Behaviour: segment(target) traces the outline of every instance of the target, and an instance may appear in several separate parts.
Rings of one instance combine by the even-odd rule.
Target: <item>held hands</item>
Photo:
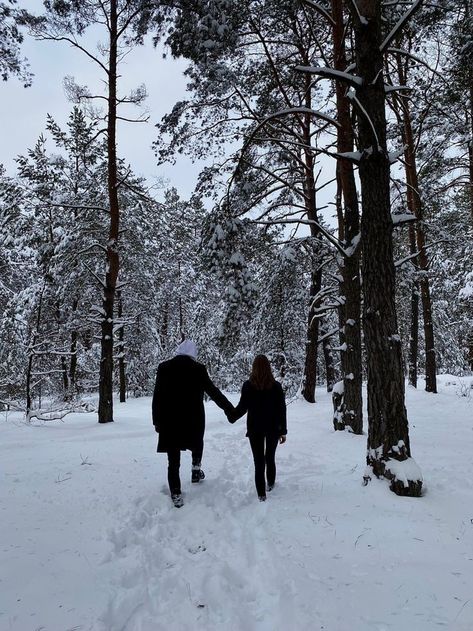
[[[282,444],[286,442],[286,435],[281,435],[279,438],[279,443]]]
[[[227,409],[225,412],[227,419],[231,424],[235,423],[237,419],[236,414],[235,408],[232,405],[232,408]]]

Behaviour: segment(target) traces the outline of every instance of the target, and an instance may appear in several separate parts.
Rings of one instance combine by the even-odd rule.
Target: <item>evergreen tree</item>
[[[147,21],[151,18],[155,4],[148,0],[108,0],[104,2],[95,0],[64,2],[60,0],[49,0],[45,3],[46,11],[40,24],[36,26],[35,32],[38,39],[67,42],[95,63],[102,73],[106,87],[105,95],[91,93],[87,88],[72,83],[68,86],[70,92],[78,102],[90,102],[94,100],[104,100],[106,105],[106,128],[99,130],[105,132],[107,152],[107,181],[109,218],[105,251],[105,274],[102,282],[103,296],[101,312],[101,347],[98,418],[100,423],[113,422],[113,352],[115,303],[120,264],[119,251],[121,213],[119,203],[119,189],[122,183],[118,176],[117,143],[117,120],[131,120],[119,114],[120,105],[141,105],[146,95],[145,87],[141,86],[124,97],[119,94],[119,66],[127,49],[142,42],[145,34]],[[85,48],[80,39],[88,27],[100,25],[105,31],[106,43],[98,47],[98,54]],[[133,121],[138,122],[146,119],[138,118]]]

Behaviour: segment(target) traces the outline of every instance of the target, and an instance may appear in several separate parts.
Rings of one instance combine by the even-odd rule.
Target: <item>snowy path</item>
[[[408,401],[414,454],[427,481],[428,493],[421,499],[396,498],[379,480],[361,487],[366,438],[332,432],[330,424],[330,398],[321,390],[316,407],[298,401],[289,408],[288,442],[277,449],[278,484],[264,505],[258,502],[253,486],[253,468],[243,420],[231,427],[213,404],[207,406],[207,427],[204,463],[207,479],[199,485],[190,484],[190,454],[183,455],[181,468],[185,506],[178,510],[171,505],[165,484],[166,457],[154,454],[155,438],[149,421],[149,399],[133,400],[118,408],[117,423],[100,428],[91,416],[70,417],[63,423],[34,427],[0,420],[0,531],[0,630],[27,631],[218,631],[358,631],[431,630],[471,631],[473,627],[473,402],[456,395],[457,386],[445,386],[438,396],[408,390]]]
[[[114,549],[110,559],[123,558],[123,572],[119,572],[118,595],[104,621],[104,629],[118,629],[120,620],[126,621],[123,629],[155,629],[158,620],[161,629],[263,629],[290,628],[294,615],[294,589],[292,573],[287,571],[291,562],[290,548],[280,532],[280,519],[272,524],[269,503],[258,504],[252,485],[248,446],[241,438],[236,442],[235,431],[218,431],[217,424],[206,445],[209,463],[206,480],[198,485],[191,485],[188,480],[190,471],[189,457],[184,457],[183,473],[185,498],[185,506],[178,511],[169,502],[167,489],[138,498],[127,523],[112,533]],[[271,500],[278,502],[276,489]]]

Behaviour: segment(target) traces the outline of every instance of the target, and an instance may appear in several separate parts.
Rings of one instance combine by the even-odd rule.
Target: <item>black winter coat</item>
[[[247,413],[247,436],[258,434],[283,436],[287,434],[286,405],[284,392],[280,383],[276,381],[270,389],[266,390],[257,390],[249,380],[244,382],[242,388],[240,401],[231,415],[232,419],[236,420]]]
[[[169,360],[161,363],[158,367],[152,405],[153,424],[159,433],[158,452],[164,452],[174,448],[194,450],[202,440],[205,428],[205,413],[203,400],[205,393],[222,409],[229,413],[233,410],[233,406],[212,382],[208,374],[205,366],[187,355],[179,355]]]

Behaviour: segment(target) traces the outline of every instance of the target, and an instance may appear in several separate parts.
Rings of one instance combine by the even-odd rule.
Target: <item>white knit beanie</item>
[[[197,355],[197,349],[196,345],[193,341],[185,339],[183,342],[181,342],[177,348],[176,355],[186,355],[196,359]]]

